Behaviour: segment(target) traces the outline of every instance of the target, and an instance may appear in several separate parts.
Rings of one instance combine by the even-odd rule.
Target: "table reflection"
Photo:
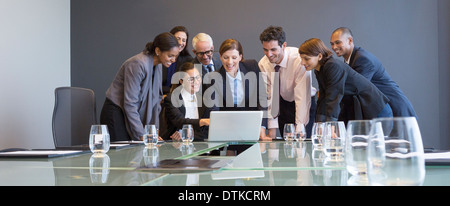
[[[155,147],[148,147],[141,145],[111,150],[106,154],[100,156],[90,153],[60,158],[31,159],[27,158],[9,159],[0,159],[0,185],[120,185],[142,185],[157,186],[161,185],[188,186],[324,186],[367,185],[367,178],[360,176],[353,176],[348,173],[344,162],[333,162],[326,158],[322,150],[313,147],[310,141],[291,142],[279,141],[272,142],[244,143],[234,144],[228,143],[195,142],[191,144],[180,144],[176,142],[168,142],[159,144]],[[195,172],[176,174],[140,171],[136,168],[153,165],[164,159],[179,159],[196,158],[209,158],[221,160],[230,160],[228,165],[217,171]],[[427,167],[427,171],[424,185],[450,185],[447,181],[450,167],[441,166],[439,167]]]

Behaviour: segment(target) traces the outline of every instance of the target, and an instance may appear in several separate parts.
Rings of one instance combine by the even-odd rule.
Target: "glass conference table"
[[[327,162],[324,154],[319,150],[315,150],[310,141],[297,142],[273,141],[271,142],[243,143],[221,142],[195,142],[189,145],[178,142],[166,142],[160,143],[155,147],[147,147],[142,144],[121,145],[111,149],[103,156],[94,155],[89,151],[67,156],[46,158],[34,157],[0,157],[0,185],[53,186],[108,186],[189,186],[193,185],[204,186],[328,186],[365,185],[347,172],[344,164]],[[450,185],[450,166],[426,166],[426,176],[423,185],[430,186]],[[157,168],[164,163],[163,168]]]

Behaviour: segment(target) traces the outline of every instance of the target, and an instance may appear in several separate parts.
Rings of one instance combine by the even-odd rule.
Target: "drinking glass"
[[[304,141],[306,138],[306,130],[304,125],[302,124],[297,124],[296,127],[296,140],[300,141]]]
[[[345,153],[346,167],[348,172],[353,175],[366,175],[367,171],[366,158],[367,160],[367,148],[370,131],[372,124],[372,120],[350,120],[347,125],[346,141],[345,148]]]
[[[108,177],[110,170],[110,159],[108,155],[107,154],[99,153],[95,153],[90,157],[89,164],[89,170],[92,184],[93,183],[107,183]]]
[[[158,142],[158,131],[156,127],[156,125],[146,125],[144,129],[144,133],[143,140],[145,145],[150,146],[155,146]]]
[[[89,139],[89,146],[90,150],[94,153],[106,153],[109,151],[110,147],[110,137],[109,132],[107,128],[107,125],[92,125],[91,127]]]
[[[324,133],[325,123],[323,122],[315,122],[313,125],[312,131],[311,138],[314,148],[318,150],[322,149],[322,137]]]
[[[423,184],[425,173],[424,153],[421,135],[417,121],[415,117],[396,117],[392,118],[378,118],[373,120],[369,137],[368,148],[367,168],[369,185],[399,185],[414,186]]]
[[[190,124],[184,124],[181,130],[181,138],[184,143],[189,143],[193,142],[194,137],[194,133],[193,126]]]
[[[329,157],[334,160],[342,160],[344,151],[346,128],[345,130],[345,125],[343,121],[331,121],[325,123],[324,133],[322,139],[323,143],[322,147],[326,156]]]
[[[144,163],[146,167],[156,167],[158,162],[159,162],[159,151],[158,147],[145,147],[143,150],[143,157]]]
[[[283,135],[285,140],[288,141],[294,141],[296,139],[295,132],[295,125],[291,123],[289,123],[284,125]]]
[[[289,142],[285,142],[284,147],[284,153],[286,158],[291,159],[296,157],[296,150],[297,148],[295,144],[297,142],[287,141]]]

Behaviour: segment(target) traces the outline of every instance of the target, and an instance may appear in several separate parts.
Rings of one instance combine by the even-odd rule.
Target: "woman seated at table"
[[[319,97],[317,102],[316,121],[320,122],[341,120],[346,121],[354,119],[372,119],[378,117],[392,117],[392,111],[388,104],[389,99],[368,80],[364,77],[355,71],[348,65],[344,61],[333,58],[331,50],[327,48],[321,40],[316,38],[312,38],[304,42],[299,48],[299,53],[301,57],[303,66],[309,71],[315,69],[315,73],[319,86]],[[351,107],[343,104],[341,109],[341,102],[344,96],[352,98],[353,103]],[[340,119],[343,117],[348,117],[345,119]]]
[[[177,141],[181,139],[180,133],[177,131],[182,128],[183,124],[192,124],[194,129],[194,140],[203,140],[208,138],[208,133],[210,112],[213,110],[218,110],[214,107],[209,108],[203,105],[201,92],[199,92],[202,81],[201,75],[192,62],[186,62],[180,67],[180,71],[175,74],[180,79],[178,85],[173,85],[170,93],[164,98],[165,116],[167,124],[167,131],[162,135],[163,139],[167,139],[171,138],[172,140]]]
[[[265,89],[259,89],[259,68],[256,60],[244,60],[242,47],[239,41],[232,39],[226,39],[221,45],[219,49],[220,58],[222,62],[222,67],[217,72],[221,75],[221,79],[212,86],[218,95],[215,99],[218,103],[215,105],[220,105],[219,110],[224,111],[244,111],[259,110],[264,111],[265,109],[261,101],[267,101],[266,93]],[[266,137],[265,129],[267,125],[267,118],[263,118],[263,121],[260,134],[260,140],[271,140],[271,138]]]

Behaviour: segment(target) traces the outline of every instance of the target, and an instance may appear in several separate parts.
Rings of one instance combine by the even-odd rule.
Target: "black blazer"
[[[216,105],[220,105],[219,110],[222,111],[260,111],[267,112],[267,95],[264,82],[260,82],[259,75],[260,71],[257,61],[253,60],[246,60],[243,62],[239,62],[239,66],[240,72],[244,75],[242,79],[244,82],[244,99],[241,105],[233,105],[233,96],[229,92],[227,96],[227,91],[231,92],[230,86],[226,78],[226,71],[223,66],[217,71],[222,78],[213,84],[214,91],[217,96],[216,101]],[[262,125],[263,126],[267,127],[267,118],[263,118]],[[253,76],[256,82],[251,82],[246,78],[250,79],[250,75]],[[260,83],[262,87],[260,88]]]
[[[185,118],[186,110],[185,106],[175,107],[172,102],[177,100],[172,100],[172,93],[169,93],[164,100],[164,110],[165,118],[167,125],[167,130],[161,137],[164,139],[169,139],[172,134],[182,128],[183,124],[192,124],[194,129],[194,140],[203,140],[208,138],[208,131],[209,127],[207,126],[200,127],[199,123],[199,119],[191,119]],[[208,108],[203,103],[202,107],[198,107],[199,118],[201,119],[210,117],[210,112],[218,109],[215,107]],[[203,98],[197,92],[197,100]],[[179,101],[183,99],[181,93],[179,96]]]
[[[174,64],[176,64],[175,72],[181,71],[180,70],[180,68],[183,63],[187,62],[191,62],[193,61],[193,57],[189,54],[184,56],[179,56]],[[171,86],[165,86],[167,82],[168,68],[164,66],[163,65],[162,72],[162,82],[163,94],[168,94],[170,91]]]
[[[338,120],[340,113],[354,112],[354,117],[349,119],[371,119],[376,118],[379,113],[384,109],[389,100],[383,93],[368,80],[354,70],[347,64],[332,57],[331,57],[320,67],[320,71],[314,70],[319,84],[319,97],[317,103],[316,122],[334,121]],[[341,104],[341,102],[344,96],[344,95],[352,98],[354,102],[351,108]]]
[[[374,55],[360,47],[355,46],[353,50],[352,54],[350,58],[349,65],[356,71],[365,77],[373,83],[382,93],[388,97],[390,101],[389,104],[392,110],[394,116],[416,116],[415,112],[412,105],[406,96],[400,89],[396,82],[395,83],[386,71],[384,67],[381,63]]]

